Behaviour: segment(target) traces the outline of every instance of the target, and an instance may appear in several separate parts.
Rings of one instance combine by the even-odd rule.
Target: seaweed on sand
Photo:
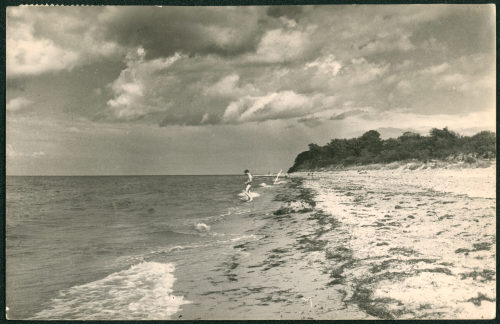
[[[371,273],[376,273],[380,272],[389,268],[392,263],[396,262],[400,262],[400,260],[396,259],[387,259],[389,260],[385,260],[379,264],[377,264],[373,265],[371,269]]]
[[[402,306],[401,302],[395,299],[387,298],[373,298],[373,292],[370,288],[373,284],[383,280],[395,280],[402,279],[409,276],[409,273],[399,272],[385,272],[375,276],[371,276],[359,281],[356,285],[352,296],[349,301],[356,304],[368,314],[383,319],[395,319],[395,318],[411,311],[405,309],[391,310],[387,309],[388,302],[397,303],[397,305]]]
[[[298,241],[300,245],[298,248],[307,252],[320,251],[322,251],[328,243],[326,240],[312,239],[307,235],[302,235]]]
[[[295,178],[289,182],[288,187],[292,192],[284,194],[277,194],[274,200],[277,201],[289,202],[298,201],[302,201],[314,208],[316,204],[314,200],[315,195],[311,189],[302,187],[303,180],[299,178]]]
[[[310,215],[309,219],[315,220],[317,221],[319,225],[325,225],[330,224],[332,229],[337,227],[341,224],[340,223],[337,219],[328,214],[324,213],[322,210],[318,210],[317,212]]]
[[[478,306],[480,306],[483,300],[484,301],[495,302],[496,299],[494,298],[490,298],[481,293],[478,293],[478,296],[470,299],[466,300],[467,302],[471,302],[475,305]]]
[[[384,300],[378,299],[380,300],[371,299],[372,294],[371,290],[367,288],[363,288],[358,286],[350,300],[356,304],[368,314],[374,316],[378,318],[391,320],[395,318],[391,312],[385,308],[386,303],[387,305],[385,298]]]
[[[480,242],[482,243],[477,243],[473,244],[473,249],[461,248],[455,250],[455,253],[465,253],[466,255],[470,252],[485,251],[489,251],[491,248],[492,243],[486,242]]]
[[[478,280],[481,282],[492,281],[494,280],[495,273],[496,272],[491,270],[485,269],[485,270],[478,272],[479,271],[474,271],[466,273],[461,273],[461,279],[463,280],[469,278],[473,278],[471,279],[476,280],[479,278],[483,278]]]
[[[352,259],[352,251],[347,248],[340,246],[333,249],[327,249],[325,253],[325,257],[328,259],[332,260],[332,259],[337,261],[344,260]]]
[[[388,252],[391,253],[395,253],[400,254],[406,256],[410,256],[419,254],[418,253],[418,252],[410,248],[401,247],[397,247],[395,248],[390,248]]]
[[[291,209],[287,207],[280,207],[279,209],[273,212],[274,215],[279,216],[289,214],[291,211]]]
[[[447,268],[429,268],[427,269],[420,269],[416,270],[416,273],[428,272],[435,273],[441,273],[452,276],[454,274]]]
[[[479,243],[473,244],[474,251],[480,251],[484,250],[485,251],[489,251],[491,249],[491,245],[493,244],[486,242],[481,242],[483,243]]]
[[[232,256],[231,259],[223,263],[223,264],[226,268],[224,272],[224,276],[226,276],[229,281],[238,281],[237,279],[237,275],[233,273],[232,274],[232,270],[236,269],[239,265],[238,261],[237,263],[237,258],[236,256]]]

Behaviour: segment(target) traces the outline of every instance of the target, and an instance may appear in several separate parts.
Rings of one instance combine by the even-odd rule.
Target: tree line
[[[413,132],[406,132],[397,138],[381,139],[379,131],[371,130],[356,138],[346,139],[333,139],[323,146],[311,143],[308,150],[298,154],[293,165],[287,172],[292,172],[304,170],[312,170],[329,166],[338,166],[361,165],[376,163],[389,163],[397,161],[414,160],[425,162],[429,160],[440,160],[452,157],[457,158],[459,157],[470,163],[474,162],[476,158],[491,158],[496,157],[496,136],[494,132],[482,131],[472,136],[462,136],[446,127],[442,129],[433,128],[427,137]]]

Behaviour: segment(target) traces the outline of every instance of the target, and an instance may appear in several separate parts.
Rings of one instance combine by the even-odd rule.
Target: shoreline
[[[246,231],[257,239],[234,243],[217,272],[221,280],[214,280],[211,290],[201,293],[205,299],[185,306],[172,318],[193,319],[359,319],[473,319],[494,318],[496,305],[495,276],[495,192],[494,165],[487,168],[468,169],[370,170],[363,172],[356,170],[316,173],[312,179],[305,173],[294,174],[282,185],[273,187],[274,209],[252,214],[245,221],[255,224]],[[485,185],[491,173],[494,177]],[[212,305],[207,308],[204,302]]]

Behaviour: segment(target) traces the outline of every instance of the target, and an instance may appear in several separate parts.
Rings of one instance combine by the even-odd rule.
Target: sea
[[[175,319],[183,305],[196,304],[196,294],[188,294],[204,283],[231,252],[235,243],[260,240],[254,229],[259,221],[258,215],[269,213],[279,204],[275,200],[271,177],[254,177],[254,192],[256,196],[252,202],[243,201],[241,195],[245,179],[243,175],[229,176],[7,176],[6,181],[6,305],[8,319],[103,320]]]

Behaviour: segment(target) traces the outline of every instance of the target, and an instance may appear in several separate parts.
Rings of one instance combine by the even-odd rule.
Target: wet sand
[[[206,257],[213,258],[214,268],[209,277],[192,280],[191,285],[182,284],[182,274],[175,289],[193,303],[184,306],[172,319],[471,319],[494,318],[496,304],[495,237],[495,168],[483,168],[448,170],[438,169],[416,170],[358,170],[318,173],[312,178],[305,173],[295,175],[284,184],[270,188],[274,199],[265,206],[273,210],[260,210],[240,220],[242,228],[254,239],[234,242],[224,254]]]

